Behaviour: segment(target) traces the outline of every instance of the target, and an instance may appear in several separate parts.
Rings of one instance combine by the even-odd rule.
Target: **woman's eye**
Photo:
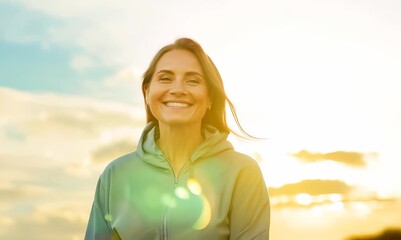
[[[172,78],[170,77],[164,76],[166,77],[161,77],[160,76],[159,81],[162,82],[166,83],[172,81]]]
[[[196,85],[200,83],[200,81],[196,79],[191,79],[187,80],[188,84],[192,85]]]

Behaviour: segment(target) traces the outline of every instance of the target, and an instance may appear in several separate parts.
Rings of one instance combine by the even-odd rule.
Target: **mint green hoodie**
[[[117,239],[129,240],[134,239],[154,240],[159,239],[182,240],[197,239],[201,240],[224,239],[269,239],[270,209],[268,193],[259,167],[255,160],[234,150],[232,145],[227,139],[227,134],[220,133],[215,127],[207,126],[203,131],[205,140],[193,153],[191,157],[181,171],[175,175],[169,163],[163,155],[155,142],[158,137],[158,129],[151,123],[145,127],[136,151],[116,159],[108,165],[100,177],[97,186],[94,200],[84,240]]]

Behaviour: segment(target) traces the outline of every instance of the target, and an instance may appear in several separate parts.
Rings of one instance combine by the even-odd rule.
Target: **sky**
[[[109,1],[84,0],[80,1],[0,0],[0,165],[0,225],[7,226],[9,231],[0,229],[0,236],[9,237],[11,229],[24,229],[41,239],[52,239],[62,225],[72,232],[64,239],[81,239],[97,179],[106,164],[121,154],[134,150],[145,121],[141,88],[141,76],[158,49],[180,37],[190,37],[199,42],[218,67],[228,95],[236,107],[242,125],[249,133],[267,139],[249,143],[230,137],[236,148],[254,157],[259,162],[277,208],[272,233],[280,239],[294,239],[289,235],[283,235],[286,227],[293,223],[287,217],[310,218],[309,226],[299,226],[293,235],[314,239],[308,232],[326,210],[333,214],[321,223],[328,234],[330,224],[341,222],[345,232],[330,235],[333,240],[352,234],[359,234],[351,223],[377,217],[378,221],[363,222],[374,231],[397,222],[393,209],[401,209],[401,203],[392,200],[401,197],[401,181],[399,174],[401,155],[401,3],[397,0],[376,1],[372,0],[339,1],[311,0],[257,1],[199,1],[195,0]],[[381,208],[373,203],[360,204],[360,200],[386,202],[388,208]],[[40,235],[43,228],[52,229],[47,236]],[[289,214],[290,204],[295,204],[298,210]],[[24,231],[20,231],[15,239],[25,239]],[[323,202],[334,203],[326,208],[320,208]]]

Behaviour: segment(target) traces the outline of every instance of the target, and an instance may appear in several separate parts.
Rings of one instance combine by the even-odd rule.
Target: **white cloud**
[[[123,102],[130,104],[135,106],[136,110],[135,112],[139,115],[144,116],[145,112],[142,94],[142,80],[140,71],[135,67],[125,67],[121,68],[100,80],[98,82],[94,81],[87,81],[81,83],[81,87],[86,90],[86,95],[102,99],[106,99]]]
[[[87,221],[87,213],[90,209],[90,205],[79,203],[79,201],[72,202],[60,201],[61,202],[51,204],[47,203],[43,203],[35,207],[26,214],[17,214],[11,218],[7,216],[0,217],[0,223],[6,224],[8,230],[2,231],[0,229],[0,238],[5,239],[62,239],[60,240],[82,239],[83,237]]]
[[[78,55],[74,57],[73,58],[70,63],[70,65],[73,69],[78,71],[79,72],[83,72],[86,70],[90,69],[94,64],[93,60],[89,57],[84,55]]]
[[[51,160],[59,164],[79,162],[94,148],[99,144],[98,139],[106,132],[121,128],[140,129],[144,126],[144,119],[139,117],[139,114],[135,113],[135,108],[126,105],[110,102],[100,101],[69,96],[61,96],[42,94],[31,94],[8,90],[9,89],[0,89],[0,98],[2,102],[7,102],[7,104],[0,108],[0,113],[3,117],[0,126],[0,144],[3,146],[0,151],[3,156],[19,156],[22,160],[25,158],[35,158],[39,160],[38,164]]]
[[[0,238],[5,239],[82,239],[93,198],[93,194],[98,176],[106,164],[118,156],[134,150],[141,131],[145,123],[143,118],[140,114],[134,113],[135,109],[129,105],[108,101],[72,96],[49,94],[35,94],[4,88],[0,88],[0,157],[1,172],[0,177],[0,224],[7,227],[7,231],[0,230]],[[93,155],[102,160],[100,164],[91,162]],[[60,232],[64,233],[61,237]]]
[[[116,86],[123,87],[131,87],[135,86],[136,87],[140,87],[141,81],[141,75],[142,75],[138,69],[134,67],[129,67],[124,69],[123,69],[106,78],[103,83],[107,87],[112,87]]]
[[[70,164],[83,164],[85,158],[91,155],[92,149],[98,148],[102,143],[98,141],[108,133],[125,129],[134,143],[145,123],[143,115],[135,112],[135,108],[121,103],[102,101],[94,99],[70,96],[60,96],[49,94],[33,94],[0,87],[0,103],[8,104],[0,104],[0,115],[3,116],[0,121],[0,162],[12,168],[1,177],[10,175],[11,179],[15,176],[29,180],[29,171],[13,171],[20,167],[24,168],[29,166],[37,170],[49,167],[64,167]],[[110,134],[108,141],[118,140],[120,138]]]
[[[143,115],[135,112],[135,108],[120,103],[103,101],[87,98],[68,96],[60,96],[49,94],[33,94],[4,88],[0,88],[0,115],[3,116],[0,121],[0,162],[2,166],[2,174],[0,174],[0,181],[5,181],[12,185],[15,181],[30,182],[35,182],[40,186],[46,185],[46,177],[52,178],[54,183],[61,184],[65,183],[74,184],[68,178],[73,176],[86,179],[88,183],[97,176],[104,166],[118,156],[134,150],[141,131],[145,123]],[[91,160],[94,153],[103,152],[104,156],[95,155],[97,159],[102,158],[102,165],[94,164]],[[116,143],[122,139],[126,139],[123,146]],[[107,146],[107,151],[102,149]],[[54,177],[55,173],[58,179]]]
[[[136,144],[137,140],[130,137],[131,138],[127,138],[116,140],[111,143],[102,145],[95,149],[93,151],[91,160],[94,162],[99,163],[107,163],[121,156],[131,152],[135,150],[136,148]]]
[[[0,187],[0,194],[2,197],[2,202],[4,202],[15,203],[15,202],[27,200],[35,196],[41,195],[49,193],[49,189],[45,187],[32,185],[16,186],[14,183],[14,186]]]
[[[362,4],[345,1],[330,3],[313,0],[300,2],[292,0],[276,2],[268,2],[256,0],[248,1],[246,5],[240,1],[184,1],[180,0],[168,1],[97,1],[93,0],[75,1],[57,0],[50,3],[42,0],[12,1],[19,4],[30,11],[41,13],[59,22],[56,26],[44,26],[47,30],[41,31],[41,41],[59,45],[79,47],[86,53],[95,55],[104,64],[124,66],[134,63],[138,68],[143,69],[158,48],[178,37],[185,35],[196,38],[215,54],[211,54],[227,62],[230,54],[237,57],[230,57],[241,66],[246,65],[249,73],[250,64],[237,56],[250,56],[255,68],[264,69],[258,64],[265,64],[283,55],[306,53],[311,54],[332,48],[337,49],[342,46],[351,48],[356,44],[371,47],[376,45],[387,50],[394,49],[401,38],[399,31],[394,31],[401,20],[396,10],[399,6],[399,2],[378,3],[374,1],[366,1]],[[258,63],[254,61],[261,57],[264,61]]]

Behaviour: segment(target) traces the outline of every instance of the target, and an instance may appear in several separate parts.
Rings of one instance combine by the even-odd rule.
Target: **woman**
[[[226,96],[220,74],[211,60],[204,52],[199,44],[190,39],[183,38],[159,50],[144,75],[142,87],[146,108],[148,123],[143,132],[135,152],[122,156],[109,164],[99,179],[87,229],[85,239],[212,239],[269,239],[270,209],[268,193],[259,167],[255,161],[248,156],[235,151],[226,138],[231,131],[226,122],[225,103],[228,103],[242,133],[248,136],[239,125],[233,106]]]

